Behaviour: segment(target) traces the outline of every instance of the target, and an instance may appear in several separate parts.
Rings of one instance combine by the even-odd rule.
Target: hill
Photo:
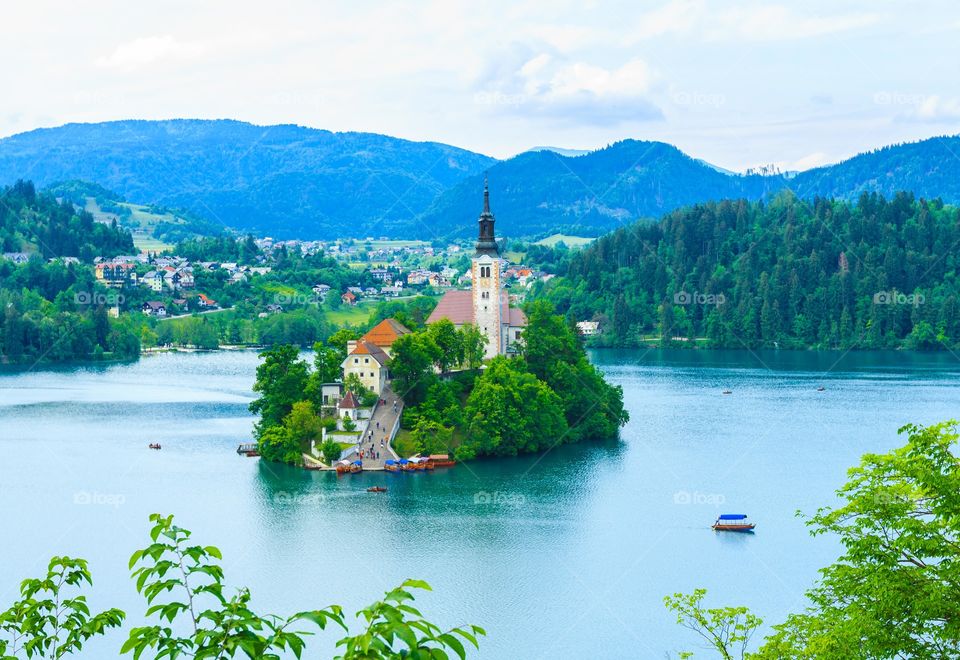
[[[960,280],[957,275],[958,259],[950,250],[960,239],[960,210],[940,202],[919,200],[904,192],[888,201],[876,194],[863,194],[856,203],[821,198],[811,205],[786,190],[768,203],[741,200],[705,203],[674,211],[657,223],[638,223],[616,231],[570,255],[564,276],[552,279],[541,292],[575,320],[599,319],[605,328],[597,343],[629,347],[649,343],[729,347],[834,348],[955,348],[960,345]]]
[[[484,172],[488,172],[498,229],[502,236],[540,238],[555,234],[595,237],[638,219],[658,218],[678,208],[712,200],[733,199],[759,200],[788,188],[806,199],[825,197],[854,201],[863,192],[880,192],[889,198],[902,189],[955,204],[960,198],[960,137],[942,137],[886,147],[838,163],[788,176],[774,173],[733,174],[661,142],[624,140],[590,153],[540,147],[503,161],[442,144],[415,142],[369,133],[337,133],[291,125],[259,126],[237,121],[169,120],[75,124],[29,132],[0,140],[0,184],[29,177],[43,187],[79,179],[99,185],[86,196],[101,200],[104,192],[117,191],[114,202],[143,205],[142,213],[181,219],[146,219],[149,232],[158,225],[176,240],[189,233],[215,233],[222,226],[281,238],[394,237],[440,240],[474,235]]]
[[[377,236],[402,234],[442,190],[496,162],[492,158],[442,144],[414,142],[375,134],[333,132],[290,125],[259,126],[232,120],[173,120],[165,121],[120,121],[90,124],[70,124],[57,128],[36,130],[0,140],[0,184],[28,177],[41,187],[64,181],[79,180],[93,182],[137,203],[178,209],[242,230],[249,230],[281,237]]]
[[[755,199],[784,186],[780,177],[730,176],[688,156],[675,147],[664,143],[625,140],[586,155],[569,157],[547,150],[524,153],[491,166],[488,173],[498,233],[507,236],[535,236],[559,233],[583,236],[596,236],[641,217],[658,217],[673,209],[705,200],[744,197]],[[474,233],[483,174],[466,178],[441,195],[423,216],[421,226],[441,235],[468,236]]]

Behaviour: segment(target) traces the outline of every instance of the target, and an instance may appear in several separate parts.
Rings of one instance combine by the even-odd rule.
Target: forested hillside
[[[542,291],[575,320],[600,319],[604,330],[598,343],[628,346],[651,343],[732,347],[911,348],[931,349],[960,346],[960,283],[957,272],[960,219],[957,208],[902,192],[889,201],[876,194],[863,194],[856,203],[824,199],[803,202],[790,193],[781,193],[769,204],[740,200],[696,205],[669,213],[657,224],[637,223],[606,236],[570,258],[565,276],[553,279]]]
[[[705,200],[743,197],[754,199],[783,187],[781,177],[731,176],[686,155],[675,147],[664,143],[624,140],[601,150],[578,156],[566,156],[547,150],[524,153],[490,167],[488,174],[498,233],[504,236],[535,236],[559,233],[584,236],[597,236],[640,218],[656,218],[673,209]],[[473,236],[483,187],[482,174],[464,180],[443,194],[425,213],[417,230],[421,236]]]
[[[415,142],[369,133],[337,133],[291,125],[259,126],[232,120],[127,121],[68,125],[56,128],[35,130],[0,140],[0,185],[29,176],[40,186],[76,179],[97,183],[135,203],[181,209],[238,229],[283,237],[377,236],[398,234],[400,224],[408,228],[437,195],[464,177],[479,172],[494,162],[492,158],[439,143]]]
[[[29,261],[18,266],[12,258],[0,258],[0,362],[26,363],[63,361],[104,357],[131,358],[140,355],[139,337],[129,324],[109,317],[107,310],[116,294],[96,285],[91,267],[61,258],[75,257],[88,264],[97,255],[109,256],[134,251],[130,234],[114,226],[94,222],[90,214],[75,211],[71,203],[59,203],[49,194],[37,194],[32,183],[22,181],[0,191],[0,241],[4,253],[29,253]]]
[[[133,242],[130,233],[119,229],[115,224],[109,225],[95,222],[92,215],[75,209],[69,202],[61,203],[51,194],[38,194],[32,182],[17,181],[14,185],[0,189],[0,252],[19,252],[36,253],[44,258],[59,257],[76,257],[89,264],[95,256],[112,256],[133,251]]]

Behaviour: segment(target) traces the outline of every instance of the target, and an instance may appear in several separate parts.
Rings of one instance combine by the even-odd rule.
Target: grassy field
[[[343,305],[339,309],[326,311],[327,320],[339,326],[350,325],[362,325],[367,323],[369,319],[370,313],[375,307],[376,302],[361,302],[354,306]]]
[[[148,235],[137,233],[133,235],[134,245],[139,252],[162,252],[175,247],[171,244],[167,243]]]
[[[554,234],[536,242],[537,245],[552,247],[561,241],[569,247],[573,248],[582,247],[590,243],[596,239],[592,238],[558,234]]]

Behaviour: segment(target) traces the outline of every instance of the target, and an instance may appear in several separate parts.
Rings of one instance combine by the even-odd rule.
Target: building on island
[[[470,324],[477,326],[487,338],[486,358],[512,353],[527,321],[522,310],[510,307],[508,295],[503,287],[502,278],[504,263],[500,256],[494,229],[495,218],[490,209],[488,185],[485,180],[483,210],[479,217],[479,233],[472,262],[470,275],[471,289],[447,291],[427,320],[429,324],[446,317],[458,328]]]
[[[344,379],[355,373],[366,388],[378,394],[382,393],[389,379],[388,363],[392,354],[391,350],[393,343],[401,336],[411,331],[393,318],[383,320],[359,339],[349,341],[347,345],[348,354],[342,365]]]

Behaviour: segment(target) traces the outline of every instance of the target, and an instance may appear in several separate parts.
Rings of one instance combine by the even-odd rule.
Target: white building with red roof
[[[477,326],[487,338],[486,358],[514,352],[516,343],[528,321],[521,309],[509,307],[509,297],[503,287],[503,261],[500,256],[494,230],[495,217],[490,210],[488,185],[484,184],[484,206],[479,218],[479,233],[470,273],[471,289],[447,291],[426,322],[432,323],[447,317],[458,329],[468,324]]]

